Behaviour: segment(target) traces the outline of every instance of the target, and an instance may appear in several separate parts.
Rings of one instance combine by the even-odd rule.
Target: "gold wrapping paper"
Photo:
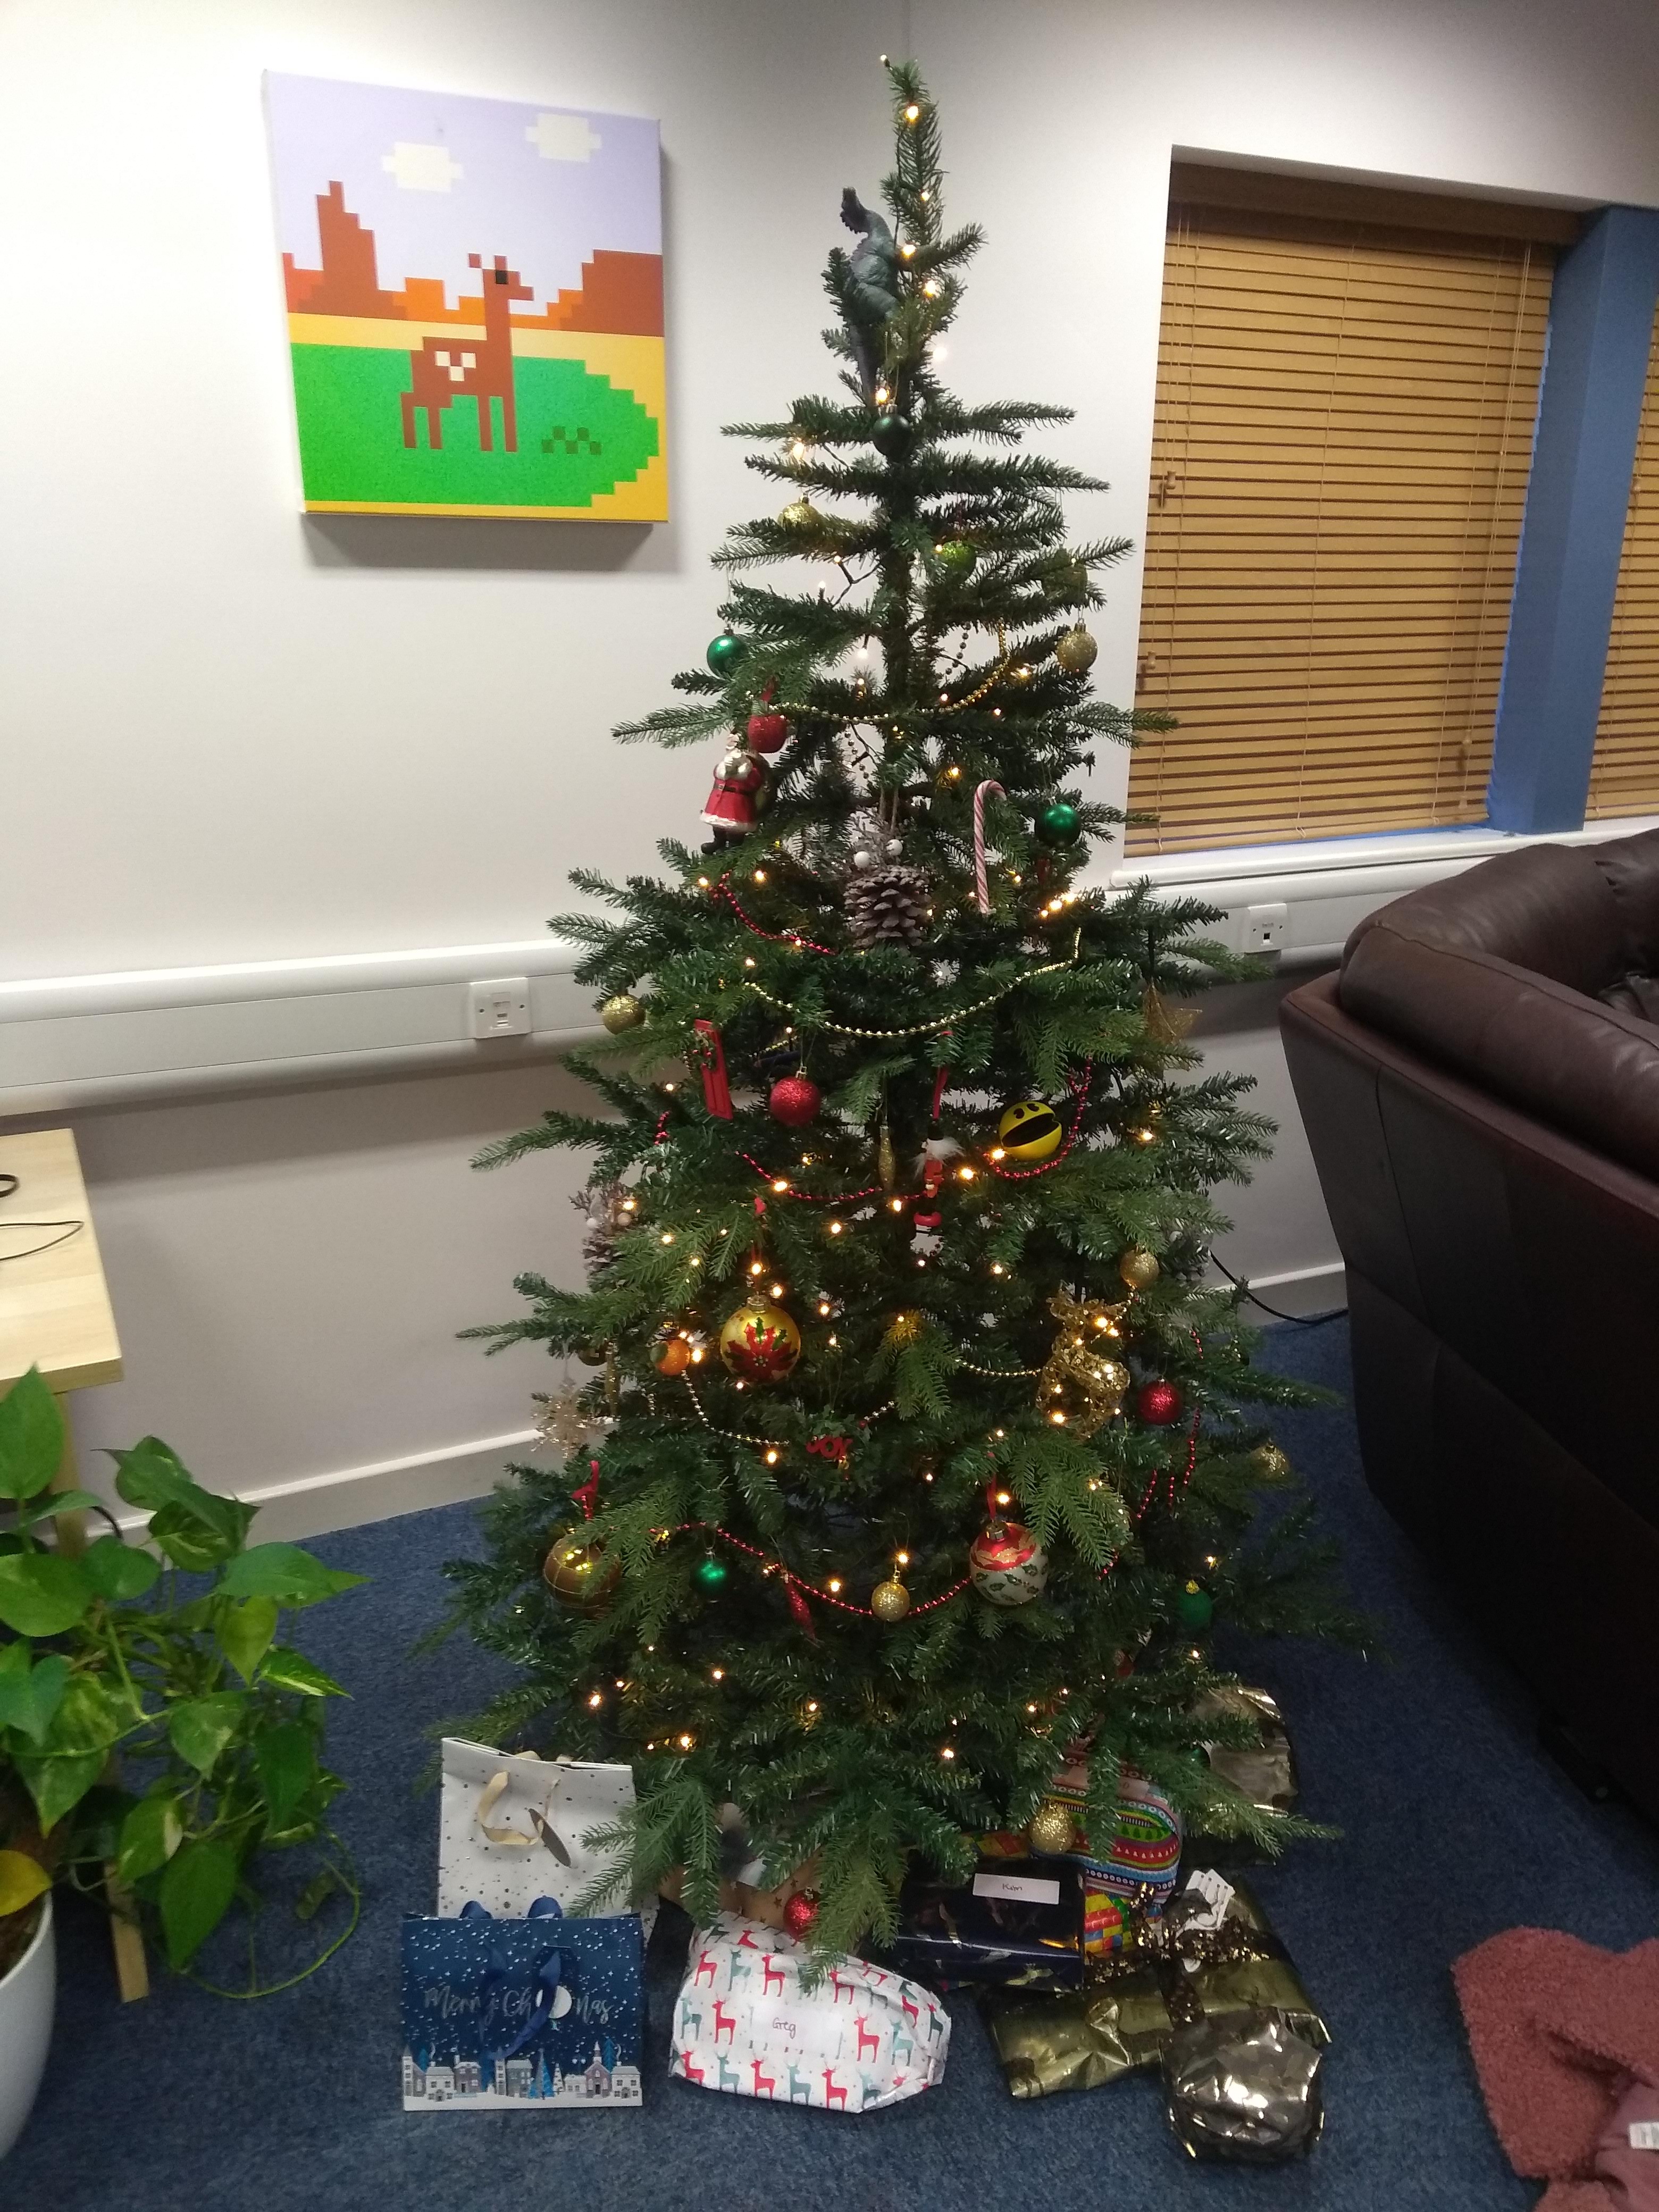
[[[1042,1995],[992,1990],[981,1994],[981,2007],[1012,2094],[1024,2099],[1103,2086],[1124,2074],[1158,2064],[1179,2023],[1175,2013],[1193,2010],[1205,2021],[1264,2011],[1317,2047],[1329,2043],[1329,2033],[1254,1897],[1243,1884],[1236,1884],[1224,1923],[1255,1935],[1268,1955],[1201,1966],[1189,1972],[1164,1964],[1091,1962],[1084,1990]],[[1173,2012],[1165,1991],[1170,1973],[1180,1973],[1179,1996]]]

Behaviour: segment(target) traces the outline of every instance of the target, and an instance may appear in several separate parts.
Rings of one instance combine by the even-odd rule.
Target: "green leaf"
[[[290,1825],[295,1812],[315,1778],[317,1770],[311,1730],[296,1720],[261,1729],[253,1740],[254,1759],[268,1812],[267,1832],[276,1836]]]
[[[83,1489],[72,1489],[61,1492],[47,1491],[38,1494],[27,1505],[20,1505],[14,1525],[20,1528],[29,1527],[64,1511],[92,1510],[105,1506],[106,1501],[95,1493]]]
[[[265,1684],[312,1696],[346,1696],[349,1694],[340,1684],[299,1652],[289,1647],[273,1646],[265,1656],[260,1680]]]
[[[288,1606],[307,1606],[366,1582],[367,1577],[329,1568],[300,1547],[274,1541],[251,1548],[232,1562],[218,1586],[218,1595],[240,1596],[265,1595]]]
[[[183,1500],[161,1507],[151,1517],[149,1535],[178,1566],[188,1571],[207,1571],[235,1554],[240,1536],[218,1525],[198,1511],[193,1501]]]
[[[198,1487],[169,1446],[149,1436],[128,1450],[113,1450],[109,1454],[117,1462],[116,1490],[126,1502],[149,1510],[157,1509],[193,1492]]]
[[[211,1837],[191,1839],[181,1845],[167,1863],[161,1875],[157,1899],[169,1963],[176,1969],[185,1968],[227,1911],[234,1894],[238,1876],[238,1857],[229,1844]]]
[[[50,1877],[35,1859],[18,1851],[0,1849],[0,1917],[20,1911],[51,1887]]]
[[[15,1757],[15,1766],[32,1797],[42,1832],[47,1832],[94,1787],[105,1765],[106,1753],[100,1751],[74,1755],[20,1753]]]
[[[224,1601],[220,1607],[216,1634],[221,1647],[244,1680],[252,1684],[260,1660],[270,1644],[277,1622],[279,1608],[274,1598],[254,1595],[241,1601]]]
[[[64,1417],[53,1395],[33,1366],[12,1387],[0,1404],[0,1497],[27,1499],[46,1487],[62,1463],[64,1436]]]
[[[96,1675],[82,1673],[72,1674],[59,1700],[44,1747],[48,1753],[73,1754],[96,1753],[101,1757],[137,1717],[124,1691]]]
[[[158,1870],[168,1862],[179,1847],[183,1831],[179,1799],[168,1793],[141,1799],[127,1814],[121,1828],[116,1862],[117,1879],[129,1884]]]
[[[206,1778],[237,1731],[249,1707],[247,1693],[240,1690],[207,1693],[173,1705],[167,1717],[168,1736],[179,1754]]]
[[[92,1586],[79,1563],[52,1553],[39,1552],[0,1557],[0,1622],[25,1636],[49,1636],[60,1633],[82,1620],[94,1595]]]
[[[161,1572],[160,1564],[149,1551],[128,1545],[120,1538],[112,1534],[98,1538],[82,1556],[81,1564],[97,1595],[108,1600],[129,1600],[143,1595],[154,1586]]]
[[[55,1652],[43,1656],[31,1667],[29,1645],[17,1641],[0,1650],[0,1727],[15,1728],[39,1743],[42,1742],[70,1676],[68,1662]]]

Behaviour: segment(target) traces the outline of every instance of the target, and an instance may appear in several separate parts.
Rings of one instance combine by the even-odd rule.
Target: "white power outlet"
[[[1280,952],[1285,945],[1288,923],[1288,907],[1284,902],[1249,906],[1245,909],[1242,949],[1246,953]]]
[[[471,1035],[480,1039],[526,1035],[531,1031],[529,979],[523,975],[472,981],[468,986]]]

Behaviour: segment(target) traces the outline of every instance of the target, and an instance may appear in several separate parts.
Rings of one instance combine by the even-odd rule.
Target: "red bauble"
[[[787,1127],[805,1127],[816,1118],[823,1100],[817,1086],[803,1075],[798,1074],[780,1079],[774,1085],[769,1097],[769,1109],[774,1118]]]
[[[1182,1411],[1182,1400],[1179,1390],[1168,1381],[1158,1379],[1146,1383],[1138,1391],[1135,1401],[1136,1415],[1142,1423],[1151,1425],[1169,1425],[1179,1419]]]
[[[814,1923],[819,1911],[819,1900],[815,1892],[803,1891],[791,1894],[783,1905],[783,1920],[787,1933],[797,1940],[805,1939]]]
[[[769,711],[752,714],[747,723],[746,734],[749,745],[756,751],[769,754],[780,750],[790,735],[790,725],[787,717],[781,714]]]

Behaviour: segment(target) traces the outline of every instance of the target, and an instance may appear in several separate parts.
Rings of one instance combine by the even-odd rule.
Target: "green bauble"
[[[902,450],[908,440],[910,428],[902,416],[890,412],[884,412],[877,416],[872,427],[872,436],[878,449],[890,457]]]
[[[694,1571],[696,1578],[704,1589],[713,1590],[720,1589],[727,1580],[729,1571],[725,1563],[710,1553],[697,1565]]]
[[[723,678],[729,675],[743,659],[746,649],[743,640],[728,631],[714,639],[708,647],[706,656],[708,666],[714,673]]]
[[[1057,801],[1044,808],[1037,816],[1035,825],[1036,836],[1045,845],[1056,848],[1068,848],[1077,842],[1081,834],[1082,825],[1079,810],[1069,802]]]
[[[1213,1616],[1212,1599],[1195,1582],[1188,1582],[1177,1598],[1176,1610],[1177,1621],[1183,1629],[1199,1634],[1209,1628]]]
[[[978,551],[972,544],[963,539],[949,539],[935,545],[933,550],[934,563],[951,581],[962,581],[969,575],[976,562]]]

